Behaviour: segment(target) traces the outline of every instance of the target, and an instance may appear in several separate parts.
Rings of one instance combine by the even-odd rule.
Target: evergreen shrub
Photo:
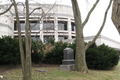
[[[46,55],[44,63],[55,64],[62,64],[63,56],[63,50],[67,47],[69,47],[69,43],[64,43],[62,41],[54,43],[54,48],[46,54]]]
[[[32,41],[31,52],[31,56],[32,62],[37,63],[41,62],[41,58],[40,51],[39,52],[38,48],[42,47],[38,45],[42,42],[36,41]]]
[[[8,64],[13,64],[14,65],[20,63],[20,59],[19,46],[18,47],[19,43],[18,39],[14,38],[12,38],[9,36],[2,36],[4,37],[0,38],[0,63],[1,65]]]
[[[101,45],[97,47],[96,44],[92,45],[86,52],[86,61],[88,68],[92,69],[96,69],[103,70],[109,69],[117,65],[119,60],[119,53],[112,48],[109,47],[104,44]]]

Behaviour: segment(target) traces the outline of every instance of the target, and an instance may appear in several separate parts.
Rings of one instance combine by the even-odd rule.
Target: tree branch
[[[9,7],[8,9],[1,13],[0,14],[1,15],[2,15],[9,11],[13,5],[13,2]]]
[[[88,21],[91,14],[95,8],[99,1],[100,0],[97,0],[87,15],[86,19],[85,20],[82,24],[83,28],[85,26]]]
[[[41,17],[43,17],[47,15],[47,12],[48,14],[50,10],[51,11],[55,5],[57,3],[54,3],[54,5]]]
[[[20,4],[22,4],[25,9],[25,4],[24,6],[23,2],[18,2],[17,5]]]
[[[42,7],[38,7],[34,9],[29,15],[31,15],[35,10],[40,9],[41,9],[43,13],[44,11],[43,10]]]
[[[104,27],[106,20],[108,11],[112,3],[112,0],[110,0],[110,2],[107,8],[105,13],[103,22],[101,27],[96,35],[93,40],[86,45],[86,50],[94,43],[102,31]]]
[[[43,14],[45,15],[42,15],[40,19],[39,17],[37,22],[37,23],[36,22],[33,26],[30,26],[30,33],[32,29],[32,28],[37,25],[38,22],[39,24],[39,20],[40,22],[41,20],[44,16],[46,16],[48,12],[49,14],[49,10],[50,12],[55,5],[57,3],[53,3],[55,4],[52,6],[52,8],[51,8],[45,13],[44,13],[44,9],[43,11],[42,7],[35,8],[29,15],[31,15],[34,11],[38,9],[42,9],[42,14]],[[29,25],[30,25],[30,24],[29,23]]]
[[[32,29],[32,28],[36,26],[39,22],[41,19],[38,18],[37,22],[33,25],[31,26],[29,22],[30,28],[30,33]]]
[[[56,3],[54,3],[54,5],[45,13],[43,9],[42,8],[42,7],[35,8],[29,15],[31,15],[35,10],[40,9],[43,11],[41,12],[45,14],[44,15],[43,14],[41,18],[47,15],[48,12],[52,10]]]
[[[20,22],[18,13],[18,9],[16,3],[16,1],[14,0],[12,0],[14,5],[16,17],[17,24],[18,28],[18,32],[19,42],[19,46],[21,58],[22,70],[23,76],[24,78],[25,70],[25,58],[24,51],[22,43],[21,30]]]

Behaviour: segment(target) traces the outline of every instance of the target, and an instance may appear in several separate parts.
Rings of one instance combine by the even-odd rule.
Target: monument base
[[[75,64],[75,60],[74,59],[70,59],[68,60],[64,60],[62,61],[62,65],[64,65]]]
[[[60,70],[71,71],[75,70],[75,64],[72,64],[68,65],[60,65]]]

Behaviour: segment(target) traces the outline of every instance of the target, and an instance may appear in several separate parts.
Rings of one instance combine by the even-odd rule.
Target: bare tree
[[[120,35],[120,0],[113,0],[113,4],[112,13],[112,20],[115,26],[119,33]]]
[[[19,15],[17,5],[15,0],[13,0],[13,2],[15,10],[16,18],[18,29],[19,44],[20,51],[21,57],[22,70],[23,74],[23,80],[31,80],[31,56],[30,41],[29,36],[30,36],[28,31],[29,25],[29,9],[28,0],[26,0],[26,20],[25,29],[26,35],[25,33],[26,39],[25,37],[26,42],[25,40],[26,46],[26,52],[24,53],[23,45],[22,44],[21,29],[19,17],[18,13]]]
[[[0,15],[2,15],[6,13],[10,10],[13,5],[12,3],[6,10],[0,13]]]
[[[22,42],[21,32],[21,28],[18,9],[17,5],[20,4],[15,2],[17,1],[13,0],[12,0],[12,4],[10,6],[6,11],[1,14],[3,14],[10,10],[10,9],[13,4],[14,7],[16,19],[17,23],[18,31],[19,45],[21,57],[22,72],[23,74],[23,80],[31,80],[31,31],[34,26],[43,18],[46,16],[49,11],[54,7],[50,8],[50,10],[49,10],[45,13],[43,9],[41,8],[43,7],[40,7],[34,8],[30,13],[29,9],[30,9],[29,5],[29,1],[27,0],[25,0],[25,4],[21,3],[23,6],[25,10],[25,50],[24,50]],[[31,26],[29,21],[31,14],[32,14],[37,10],[41,10],[42,16],[38,18],[38,19],[37,23]],[[29,31],[29,25],[31,27]],[[52,5],[54,6],[56,4]]]
[[[102,25],[100,29],[94,38],[93,41],[89,42],[86,46],[84,43],[84,41],[83,30],[85,25],[88,21],[91,14],[95,8],[99,1],[100,0],[96,0],[95,4],[93,6],[90,11],[89,11],[87,16],[84,22],[82,24],[81,15],[78,4],[77,0],[71,0],[72,4],[72,6],[74,15],[76,30],[76,48],[75,63],[75,69],[76,71],[80,71],[86,73],[90,72],[89,71],[88,68],[86,64],[86,60],[85,56],[86,58],[85,54],[86,56],[86,51],[95,41],[101,32],[104,26],[106,21],[107,13],[111,5],[112,1],[113,0],[110,0],[110,2],[106,10],[104,18]]]

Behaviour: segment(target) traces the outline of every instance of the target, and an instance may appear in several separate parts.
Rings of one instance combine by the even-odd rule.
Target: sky
[[[105,11],[108,5],[110,0],[100,0],[97,6],[93,12],[92,13],[89,20],[84,29],[84,35],[85,37],[89,36],[93,36],[96,35],[98,31],[102,24],[104,16]],[[101,34],[102,35],[107,37],[116,41],[119,41],[120,43],[120,36],[113,23],[111,19],[112,10],[112,6],[111,4],[111,8],[110,8],[107,16],[107,20],[104,28]],[[86,17],[88,12],[91,8],[95,2],[97,0],[77,0],[79,5],[79,7],[81,12],[82,20],[83,22]],[[58,4],[67,5],[72,6],[71,4],[71,0],[34,0],[35,1],[33,2],[39,1],[41,3],[50,4],[54,4],[56,2]],[[24,0],[17,0],[20,1],[26,1]],[[33,1],[33,0],[29,0],[29,1]]]

